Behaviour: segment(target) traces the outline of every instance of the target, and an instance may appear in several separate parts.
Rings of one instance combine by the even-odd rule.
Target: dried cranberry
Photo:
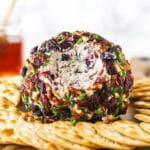
[[[52,80],[56,79],[55,78],[55,75],[54,74],[50,74]]]
[[[118,74],[117,77],[117,81],[119,86],[122,87],[124,86],[124,81],[123,77]]]
[[[118,45],[111,47],[107,50],[111,53],[114,52],[118,52],[118,49],[122,50],[120,49],[122,48]]]
[[[25,93],[24,92],[25,87],[22,83],[20,87],[21,91],[21,94]]]
[[[21,70],[21,75],[24,77],[25,76],[27,71],[27,67],[23,67]]]
[[[39,57],[35,57],[37,58],[34,58],[34,65],[39,68],[40,67],[42,63],[40,58]]]
[[[49,39],[46,43],[46,51],[50,52],[48,51],[52,50],[59,50],[57,51],[61,50],[61,48],[57,42],[56,40],[52,39],[50,41]]]
[[[68,61],[70,58],[69,54],[67,54],[63,53],[62,56],[61,60],[64,61]]]
[[[133,83],[133,79],[130,73],[128,71],[127,74],[125,81],[124,86],[125,93],[128,93],[129,89],[132,87]]]
[[[106,52],[102,54],[101,57],[103,60],[115,60],[116,58],[116,56],[109,52]]]
[[[110,113],[110,114],[114,112],[119,104],[117,100],[118,99],[112,98],[111,100],[107,102],[105,106],[106,106],[107,109],[108,107],[108,113]]]
[[[37,105],[32,104],[31,107],[33,114],[37,115],[38,116],[42,116],[42,113],[40,109]]]
[[[43,52],[47,52],[45,51],[49,52],[51,50],[60,50],[61,49],[56,40],[52,39],[51,40],[45,41],[41,46],[39,50],[39,51]]]
[[[87,100],[84,100],[80,101],[76,101],[76,104],[80,107],[87,107]]]
[[[64,35],[62,36],[68,37],[72,35],[70,32],[69,32],[63,31],[65,32],[61,32],[58,36]]]
[[[108,99],[108,98],[111,94],[111,88],[106,86],[105,84],[104,84],[100,92],[99,93],[99,98],[100,96],[99,102],[101,103],[103,101]]]
[[[94,123],[97,121],[101,121],[103,116],[105,115],[103,114],[94,114],[90,121]]]
[[[106,61],[105,65],[106,63],[106,68],[108,72],[108,73],[112,75],[117,73],[117,71],[112,60],[108,60],[110,61]]]
[[[65,107],[57,110],[60,115],[61,120],[63,118],[70,118],[71,117],[71,113],[69,108]]]
[[[88,32],[85,32],[81,35],[89,37],[92,35]]]
[[[73,42],[72,41],[64,40],[63,42],[59,43],[59,46],[63,49],[71,49],[73,46]]]
[[[88,107],[89,110],[92,111],[98,108],[99,106],[99,101],[100,97],[99,99],[99,93],[97,92],[95,92],[92,96],[88,98],[87,102],[87,106],[85,107]]]
[[[40,89],[41,89],[43,82],[42,80],[38,79],[36,83],[36,86]]]
[[[49,111],[50,105],[48,98],[43,94],[41,94],[40,97],[41,101],[47,111],[48,109]]]
[[[33,54],[36,52],[37,52],[37,50],[38,46],[34,46],[36,47],[32,48],[30,53]]]

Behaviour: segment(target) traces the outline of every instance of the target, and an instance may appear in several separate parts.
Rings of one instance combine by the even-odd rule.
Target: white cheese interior
[[[53,54],[50,59],[49,65],[45,67],[40,66],[40,71],[51,71],[51,73],[55,75],[55,79],[51,81],[49,81],[49,84],[51,84],[52,89],[57,90],[60,95],[60,96],[64,96],[65,92],[69,86],[78,89],[86,89],[92,85],[98,77],[103,77],[106,73],[102,60],[101,60],[99,51],[100,47],[91,43],[84,42],[78,45],[76,43],[73,48],[70,50],[65,50],[64,52],[60,52],[58,51]],[[66,61],[67,60],[62,61],[62,53],[64,54],[68,54],[70,57],[70,59]],[[86,59],[90,61],[90,63],[89,68],[86,63]],[[104,72],[101,74],[99,73]]]

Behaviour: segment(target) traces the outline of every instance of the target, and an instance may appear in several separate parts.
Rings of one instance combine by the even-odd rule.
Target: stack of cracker
[[[150,124],[144,122],[140,123],[136,122],[123,120],[115,121],[111,123],[107,124],[100,121],[95,123],[83,122],[78,122],[75,126],[71,126],[69,121],[58,121],[51,123],[46,123],[44,124],[37,120],[31,119],[30,114],[24,112],[18,108],[19,103],[21,102],[19,89],[20,83],[20,79],[11,77],[7,79],[0,79],[0,150],[33,150],[37,149],[44,150],[85,150],[108,149],[126,150],[135,149],[138,147],[146,147],[150,148]],[[147,99],[148,96],[139,96],[143,92],[134,86],[133,92],[130,96],[134,97],[138,96],[139,101],[135,102],[135,106],[137,107],[137,102],[143,102],[142,98]],[[140,109],[140,113],[142,108],[148,110],[147,105],[139,104],[137,109]],[[148,100],[144,100],[144,102],[149,102]],[[135,84],[139,85],[141,84],[137,84],[135,81]],[[148,89],[147,87],[142,89]]]

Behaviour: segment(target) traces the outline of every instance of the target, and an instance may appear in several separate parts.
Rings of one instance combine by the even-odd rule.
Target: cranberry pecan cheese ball
[[[23,76],[21,88],[22,99],[28,111],[31,111],[34,115],[39,117],[45,122],[52,122],[58,120],[70,120],[71,124],[75,124],[78,120],[94,122],[100,120],[107,122],[117,119],[119,115],[125,113],[129,102],[128,95],[133,84],[133,80],[129,63],[122,52],[121,47],[108,41],[99,35],[93,33],[76,31],[72,33],[68,32],[62,32],[57,36],[52,38],[33,48],[21,71],[22,76]]]

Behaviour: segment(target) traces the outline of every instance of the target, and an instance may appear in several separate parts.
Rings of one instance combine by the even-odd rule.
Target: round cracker
[[[17,145],[9,145],[5,146],[2,150],[36,150],[34,148],[30,147],[21,146]]]
[[[16,87],[16,84],[12,82],[8,83],[6,82],[2,82],[0,85],[0,97],[5,97],[6,98],[16,106],[20,103],[21,99],[20,88],[19,89],[17,85]]]
[[[93,148],[91,148],[84,146],[74,143],[71,142],[67,140],[61,138],[54,134],[51,128],[50,124],[38,124],[40,123],[36,124],[37,127],[36,132],[39,136],[45,140],[55,144],[55,145],[59,145],[63,147],[63,148],[75,150],[79,149],[80,150],[93,150]]]
[[[123,144],[120,144],[116,142],[110,140],[98,134],[94,127],[94,124],[85,122],[78,122],[76,126],[76,129],[79,135],[95,144],[99,145],[100,147],[114,149],[120,149],[124,150],[126,149],[130,149],[132,148]]]
[[[150,79],[148,78],[144,78],[142,79],[138,79],[134,81],[134,83],[133,87],[140,87],[138,86],[142,87],[140,86],[150,85]]]
[[[14,128],[18,119],[20,118],[21,112],[15,111],[5,111],[7,110],[1,112],[0,110],[0,143],[3,144],[8,144],[12,143],[22,145],[27,145],[17,137],[16,136],[14,133]]]
[[[141,147],[146,146],[150,146],[150,143],[148,143],[138,140],[124,136],[115,130],[114,129],[112,125],[113,124],[107,124],[103,122],[97,122],[94,126],[98,133],[99,134],[104,137],[108,139],[121,144],[125,144],[131,146],[136,146]]]
[[[150,109],[148,109],[136,108],[136,110],[135,108],[136,112],[147,115],[150,115]]]
[[[135,138],[133,139],[141,140],[146,142],[150,142],[150,134],[148,134],[144,131],[142,130],[138,124],[138,123],[133,122],[129,121],[125,121],[121,120],[122,121],[116,121],[112,123],[113,128],[118,132],[121,134],[130,138]]]
[[[138,92],[143,92],[150,91],[150,86],[146,86],[142,87],[134,88],[132,91],[133,93]]]
[[[134,98],[148,96],[149,98],[150,94],[150,91],[145,91],[147,92],[131,92],[130,97]]]
[[[38,149],[46,150],[50,149],[51,150],[55,150],[55,148],[53,144],[44,140],[37,135],[35,131],[36,127],[34,123],[32,123],[26,122],[21,119],[20,119],[16,125],[15,128],[15,134],[23,141],[27,144]],[[48,132],[47,134],[49,134]]]
[[[138,101],[134,102],[134,104],[136,107],[145,108],[150,108],[150,102],[141,101]]]
[[[147,123],[143,122],[139,124],[142,129],[150,134],[150,123]]]
[[[92,148],[98,148],[98,145],[95,144],[82,137],[78,135],[77,131],[76,131],[74,126],[71,126],[69,121],[59,121],[55,122],[51,124],[50,124],[52,132],[58,136],[65,139],[70,141],[71,142],[78,144],[85,145],[83,146],[88,146]]]
[[[150,116],[149,115],[141,114],[135,114],[134,117],[135,118],[138,120],[145,122],[150,123]]]
[[[141,97],[140,100],[143,101],[150,101],[150,96],[146,96],[148,97],[145,96],[143,97]]]

